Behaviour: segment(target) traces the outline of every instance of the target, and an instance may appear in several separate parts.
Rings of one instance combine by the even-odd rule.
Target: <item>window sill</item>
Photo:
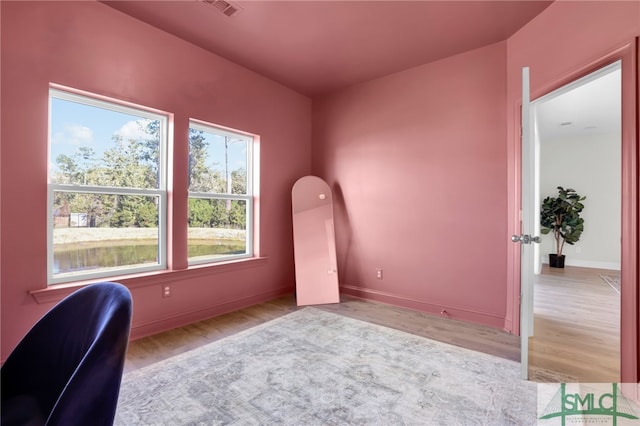
[[[261,267],[267,264],[268,257],[254,257],[210,264],[191,265],[187,269],[179,270],[167,270],[131,275],[126,275],[109,277],[93,280],[51,285],[46,288],[29,291],[29,293],[35,300],[39,304],[57,302],[61,300],[78,289],[93,283],[108,281],[118,282],[124,285],[130,289],[162,284],[204,276],[235,271],[250,268]]]

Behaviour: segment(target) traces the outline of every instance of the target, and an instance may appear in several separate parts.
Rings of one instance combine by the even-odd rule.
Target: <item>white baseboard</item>
[[[572,266],[598,269],[621,270],[621,262],[612,262],[592,261],[576,259],[572,259],[569,257],[565,257],[565,266]],[[543,260],[542,264],[549,264],[547,255],[543,257],[547,257],[547,259]]]

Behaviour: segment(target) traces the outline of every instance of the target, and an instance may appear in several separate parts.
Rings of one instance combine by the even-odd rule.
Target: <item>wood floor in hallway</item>
[[[541,381],[592,382],[618,382],[620,378],[620,295],[607,283],[601,278],[600,274],[612,275],[620,272],[615,271],[567,266],[563,269],[550,268],[545,264],[541,274],[536,277],[534,288],[534,336],[530,339],[529,370],[531,380]]]

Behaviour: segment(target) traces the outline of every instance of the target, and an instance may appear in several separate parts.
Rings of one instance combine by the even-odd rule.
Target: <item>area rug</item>
[[[618,274],[600,274],[600,277],[608,284],[619,294],[620,294],[621,284],[621,276]]]
[[[519,363],[438,342],[399,331],[308,307],[159,363],[124,374],[115,425],[449,425],[526,425],[536,423],[536,384],[519,379]]]

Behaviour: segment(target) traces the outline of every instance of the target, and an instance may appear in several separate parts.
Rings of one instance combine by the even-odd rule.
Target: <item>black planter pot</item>
[[[557,268],[564,268],[565,256],[566,255],[562,255],[558,256],[557,254],[549,254],[549,263],[550,267]]]

